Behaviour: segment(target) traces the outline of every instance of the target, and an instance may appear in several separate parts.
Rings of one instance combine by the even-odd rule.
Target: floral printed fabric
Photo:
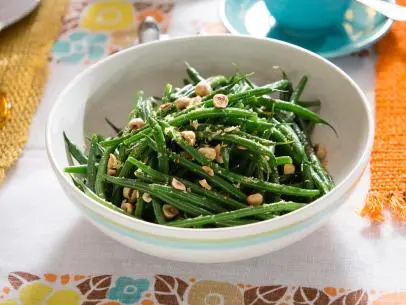
[[[162,33],[166,33],[171,19],[171,13],[173,6],[172,2],[163,0],[139,1],[114,0],[96,1],[89,1],[84,0],[72,2],[64,19],[62,32],[59,38],[54,44],[52,54],[52,60],[59,63],[76,64],[87,64],[95,62],[100,59],[130,46],[137,44],[138,34],[138,27],[141,21],[148,15],[152,16],[157,20],[160,25]]]
[[[349,289],[329,287],[313,287],[289,286],[272,284],[261,286],[255,286],[247,284],[221,282],[208,280],[184,279],[168,275],[157,275],[151,278],[144,278],[135,276],[118,277],[110,275],[100,275],[90,276],[65,274],[61,275],[52,274],[36,275],[24,272],[11,272],[8,277],[8,282],[0,289],[0,305],[127,305],[131,304],[150,305],[245,305],[383,305],[401,305],[406,304],[406,292],[398,292],[394,293],[381,291],[358,289]]]

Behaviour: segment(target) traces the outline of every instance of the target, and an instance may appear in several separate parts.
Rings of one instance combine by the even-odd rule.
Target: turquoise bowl
[[[275,19],[278,25],[291,35],[304,36],[302,35],[310,36],[322,34],[328,32],[330,28],[339,24],[343,21],[344,15],[350,4],[350,0],[269,0],[265,0],[265,4]]]

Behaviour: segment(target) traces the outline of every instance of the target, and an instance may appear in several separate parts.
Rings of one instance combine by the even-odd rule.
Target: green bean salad
[[[186,63],[187,76],[181,89],[167,83],[161,97],[146,97],[142,91],[136,94],[134,104],[125,127],[118,128],[106,118],[106,122],[114,129],[116,136],[106,138],[97,134],[90,135],[87,153],[81,150],[63,133],[70,165],[64,171],[70,174],[76,186],[87,195],[109,208],[133,217],[158,224],[176,227],[205,228],[237,226],[274,218],[301,208],[334,189],[334,181],[325,168],[326,149],[321,145],[312,143],[311,136],[315,124],[323,124],[335,129],[317,114],[321,101],[304,101],[300,98],[308,80],[305,75],[295,87],[283,71],[280,80],[261,86],[256,85],[251,79],[252,74],[242,74],[238,72],[229,77],[221,75],[205,78],[194,68]]]

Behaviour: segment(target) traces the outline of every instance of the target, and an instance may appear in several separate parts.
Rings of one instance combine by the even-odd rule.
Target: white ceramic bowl
[[[89,219],[93,224],[108,235],[128,246],[149,254],[169,259],[193,262],[226,262],[254,257],[276,250],[299,240],[321,226],[346,199],[357,184],[368,162],[372,146],[374,126],[372,112],[362,91],[344,72],[328,61],[308,51],[280,41],[236,36],[221,35],[182,38],[141,45],[118,53],[92,66],[75,78],[60,94],[49,117],[46,134],[47,151],[55,173],[63,188],[72,201]],[[211,229],[189,229],[166,227],[138,220],[111,210],[87,197],[72,184],[70,177],[63,173],[63,168],[68,165],[62,135],[63,130],[77,144],[84,145],[86,135],[92,132],[110,133],[104,122],[106,116],[116,123],[125,122],[136,90],[142,89],[149,95],[160,95],[164,86],[168,82],[180,85],[185,73],[184,61],[188,61],[204,75],[224,74],[231,75],[235,70],[234,63],[244,72],[255,72],[254,80],[260,83],[267,83],[280,78],[280,72],[271,67],[278,65],[284,69],[295,83],[304,74],[309,76],[309,82],[304,94],[305,99],[322,99],[321,115],[334,125],[339,135],[338,139],[328,127],[318,126],[315,132],[315,141],[327,145],[329,169],[338,185],[332,192],[299,210],[275,219],[238,227]]]

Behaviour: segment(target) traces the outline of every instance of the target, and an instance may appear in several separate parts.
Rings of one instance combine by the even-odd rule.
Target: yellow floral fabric
[[[0,290],[0,305],[136,305],[269,305],[406,305],[406,291],[389,292],[358,288],[354,289],[326,286],[328,287],[291,286],[272,283],[261,285],[255,285],[240,283],[233,283],[191,278],[182,278],[170,275],[164,275],[160,274],[149,278],[134,276],[90,275],[75,275],[50,273],[39,275],[23,272],[11,272],[8,277],[8,281]]]

